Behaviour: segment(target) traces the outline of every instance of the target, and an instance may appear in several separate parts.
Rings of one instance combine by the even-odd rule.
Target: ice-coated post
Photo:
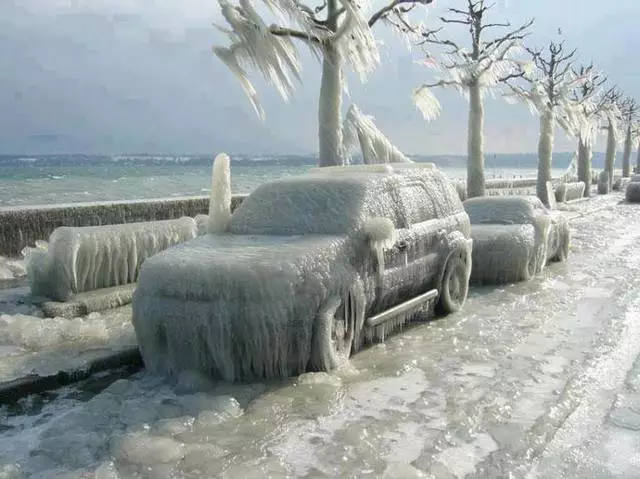
[[[219,153],[214,160],[212,170],[212,184],[210,196],[209,211],[208,233],[213,234],[221,233],[226,231],[231,214],[231,196],[230,173],[230,159],[228,155],[224,153]]]

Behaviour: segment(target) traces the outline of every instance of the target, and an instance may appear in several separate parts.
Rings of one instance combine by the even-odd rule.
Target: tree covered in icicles
[[[601,87],[608,81],[601,73],[596,71],[594,66],[591,64],[574,71],[575,76],[581,79],[574,93],[574,100],[580,104],[585,123],[584,127],[578,132],[578,166],[577,171],[578,181],[584,182],[586,186],[584,193],[584,197],[589,197],[591,191],[592,173],[593,145],[597,137],[602,123],[608,119],[610,124],[614,120],[618,109],[608,101],[607,93]]]
[[[469,197],[483,196],[485,189],[484,154],[484,94],[510,79],[522,75],[525,64],[517,58],[521,50],[521,42],[527,35],[533,20],[513,29],[510,23],[493,23],[488,21],[487,16],[493,5],[486,5],[484,0],[466,0],[466,9],[449,8],[447,15],[440,18],[445,27],[450,24],[463,25],[469,32],[469,46],[462,46],[452,39],[444,38],[440,31],[433,32],[425,37],[420,43],[444,47],[444,53],[441,60],[435,61],[428,55],[426,63],[436,69],[442,75],[433,82],[424,84],[415,90],[414,97],[416,104],[427,120],[434,118],[440,112],[440,106],[431,89],[438,87],[448,87],[458,89],[469,101],[468,131],[467,149],[468,153],[467,174],[467,190]],[[490,31],[500,29],[505,33],[486,38]]]
[[[606,132],[607,138],[606,142],[605,161],[605,171],[607,171],[609,180],[609,191],[611,189],[613,182],[614,167],[618,143],[620,142],[621,138],[620,126],[621,122],[621,114],[619,106],[622,98],[622,94],[616,87],[612,87],[604,95],[606,113],[606,122],[603,128]]]
[[[524,102],[540,119],[540,129],[538,147],[538,168],[536,192],[541,201],[548,206],[549,202],[546,183],[552,179],[551,170],[554,135],[557,125],[572,137],[576,136],[587,126],[581,105],[574,97],[574,91],[585,79],[575,74],[572,68],[575,51],[566,52],[563,42],[552,42],[544,49],[527,49],[533,60],[534,68],[528,70],[519,82],[510,83],[510,90],[507,94],[507,100]]]
[[[625,138],[623,154],[622,177],[630,177],[630,159],[633,146],[634,135],[640,107],[634,98],[626,98],[621,104],[622,121],[625,132]]]
[[[407,162],[412,162],[394,145],[390,141],[377,127],[374,122],[374,118],[363,114],[357,106],[353,104],[348,111],[343,125],[344,141],[345,150],[347,154],[358,149],[360,150],[364,164],[371,164]]]
[[[232,4],[225,0],[218,0],[224,17],[230,28],[217,27],[228,36],[230,43],[227,47],[215,47],[214,52],[231,70],[241,83],[259,117],[264,118],[264,112],[259,103],[256,91],[248,78],[247,69],[257,70],[274,86],[285,100],[291,97],[297,82],[301,82],[301,61],[298,46],[303,44],[322,64],[322,71],[318,110],[319,142],[319,166],[328,166],[344,164],[345,157],[341,120],[342,94],[344,86],[343,69],[347,65],[364,81],[380,62],[380,52],[371,27],[381,21],[390,25],[403,35],[423,35],[426,31],[422,24],[411,25],[407,15],[416,6],[429,4],[434,0],[393,0],[377,11],[373,11],[368,0],[326,0],[318,6],[311,6],[299,0],[262,0],[262,4],[270,15],[277,17],[279,24],[269,25],[249,0],[238,0],[238,4]]]

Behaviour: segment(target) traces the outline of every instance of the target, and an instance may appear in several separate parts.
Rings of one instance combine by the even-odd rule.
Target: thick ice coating
[[[339,175],[318,171],[261,185],[234,211],[225,234],[203,236],[163,252],[144,263],[133,303],[133,322],[145,364],[150,370],[174,376],[185,370],[197,370],[209,376],[231,380],[295,375],[308,370],[330,370],[366,340],[383,337],[388,331],[384,325],[373,332],[364,327],[365,317],[436,287],[449,252],[458,247],[466,256],[469,222],[455,191],[444,175],[435,168],[398,168],[394,165],[380,171],[346,167]]]
[[[581,198],[584,196],[585,186],[585,182],[574,182],[572,183],[562,183],[556,187],[555,193],[557,202],[564,202],[573,200]]]
[[[179,219],[161,221],[90,227],[59,227],[52,233],[46,250],[38,248],[27,251],[25,256],[28,278],[32,294],[60,301],[66,301],[76,293],[136,282],[141,264],[149,257],[169,247],[197,236],[197,226],[194,218],[184,217]]]
[[[221,153],[214,160],[212,171],[212,186],[210,194],[209,215],[208,232],[213,234],[222,232],[226,230],[231,214],[231,197],[230,170],[230,159],[228,155]]]
[[[542,271],[549,260],[564,260],[568,254],[569,238],[569,228],[565,218],[546,208],[538,198],[533,196],[494,197],[476,198],[465,201],[464,206],[471,220],[471,235],[474,242],[471,281],[476,284],[497,284],[527,280]]]

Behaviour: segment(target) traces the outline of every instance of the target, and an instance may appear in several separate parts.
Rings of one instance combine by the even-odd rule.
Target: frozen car
[[[467,297],[471,255],[470,222],[455,189],[442,172],[432,166],[399,165],[380,167],[346,167],[326,168],[264,184],[251,193],[231,216],[226,233],[205,235],[160,253],[144,263],[133,302],[133,321],[144,362],[150,370],[171,376],[193,369],[214,378],[237,380],[290,376],[309,370],[330,370],[369,341],[382,340],[386,334],[413,316],[417,309],[436,307],[445,313],[459,310]]]
[[[470,218],[473,246],[471,282],[475,284],[497,284],[529,280],[543,269],[549,261],[563,261],[568,257],[570,235],[568,223],[560,214],[546,208],[536,196],[476,197],[465,202],[464,207]]]

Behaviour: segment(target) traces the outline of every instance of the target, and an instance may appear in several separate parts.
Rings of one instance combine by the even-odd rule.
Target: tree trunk
[[[591,171],[592,161],[592,145],[588,142],[586,142],[580,135],[578,153],[578,181],[584,182],[586,186],[584,192],[584,197],[590,197],[592,181]]]
[[[611,191],[613,182],[614,165],[615,161],[616,151],[616,141],[615,132],[613,126],[610,121],[607,130],[607,141],[605,161],[605,169],[609,175],[609,191]]]
[[[624,147],[623,161],[622,170],[622,176],[626,178],[630,176],[630,169],[631,143],[631,124],[629,124],[627,130]]]
[[[468,154],[467,177],[467,187],[468,197],[484,196],[485,192],[484,156],[483,137],[484,110],[481,87],[477,83],[470,86],[469,90],[470,102],[468,124]]]
[[[332,166],[344,164],[342,137],[341,110],[342,96],[342,76],[340,55],[333,46],[327,45],[324,49],[324,53],[319,101],[319,167]]]
[[[639,142],[638,146],[636,162],[636,174],[640,174],[640,144]]]
[[[540,131],[538,149],[538,171],[536,188],[537,196],[546,206],[550,206],[546,184],[551,180],[551,169],[553,145],[554,139],[555,121],[552,110],[547,110],[540,117]]]

